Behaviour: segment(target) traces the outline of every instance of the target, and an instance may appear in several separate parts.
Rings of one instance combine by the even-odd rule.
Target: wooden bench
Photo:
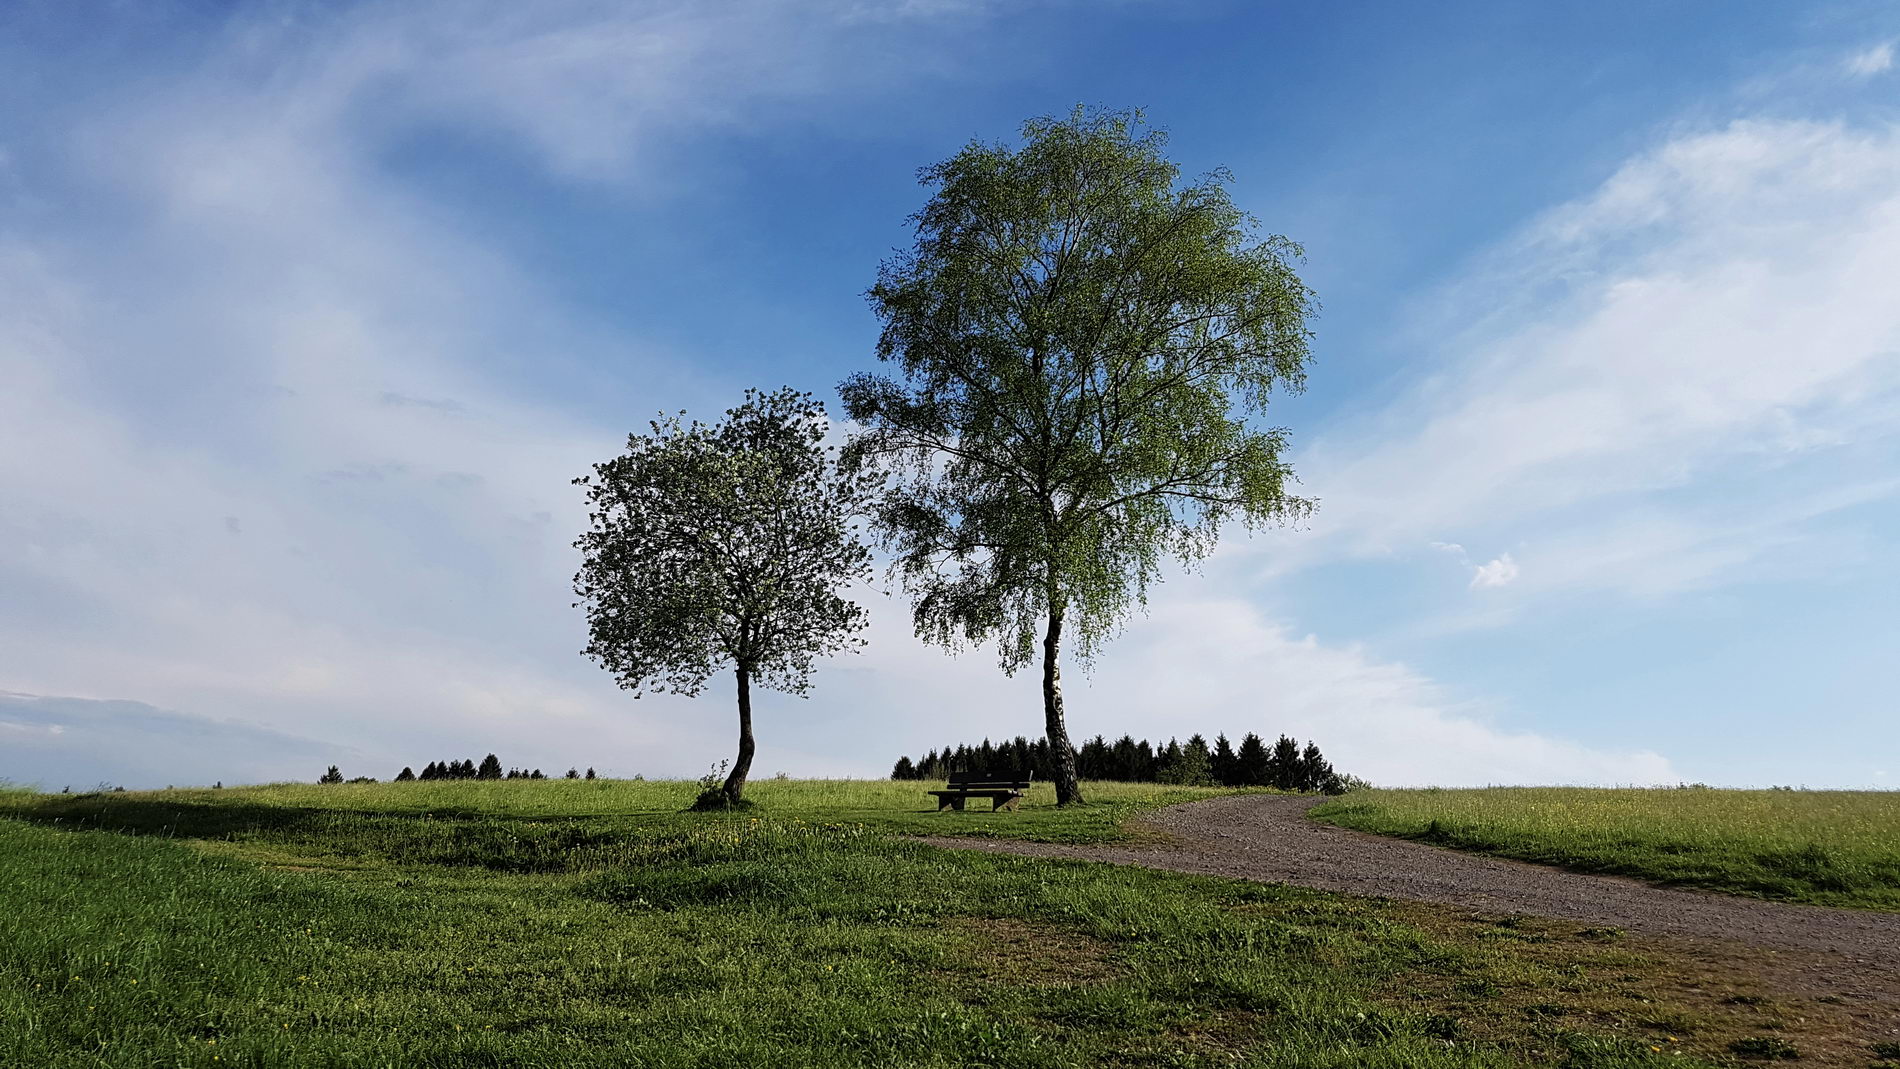
[[[1031,783],[1032,772],[1009,770],[978,772],[954,772],[949,775],[946,789],[926,792],[939,798],[939,813],[947,807],[962,812],[969,797],[984,797],[992,800],[994,811],[1006,808],[1015,809]]]

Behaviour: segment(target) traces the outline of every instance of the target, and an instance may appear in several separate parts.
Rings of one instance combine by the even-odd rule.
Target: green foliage
[[[1214,786],[1211,755],[1204,738],[1198,734],[1191,737],[1185,746],[1180,746],[1171,739],[1158,771],[1158,781],[1165,783],[1202,786]]]
[[[1702,789],[1491,788],[1480,790],[1362,790],[1312,811],[1316,818],[1363,831],[1428,840],[1438,844],[1548,864],[1770,898],[1900,911],[1900,792],[1730,790]]]
[[[323,775],[317,781],[320,785],[339,784],[344,782],[344,778],[336,765],[331,765]]]
[[[865,610],[837,595],[837,587],[868,575],[869,553],[853,535],[853,514],[875,485],[867,476],[838,469],[823,442],[828,426],[821,403],[790,389],[768,394],[752,391],[714,427],[669,417],[653,423],[651,436],[630,435],[626,454],[594,466],[594,475],[578,478],[590,504],[590,527],[575,543],[586,558],[574,586],[590,622],[589,654],[638,695],[648,688],[694,696],[720,665],[737,666],[765,685],[792,693],[806,693],[813,659],[862,643],[850,637],[865,625]]]
[[[731,666],[738,680],[740,751],[724,788],[735,802],[743,790],[753,753],[749,691],[752,681],[795,694],[807,693],[814,659],[862,644],[853,636],[867,624],[864,609],[837,594],[839,587],[868,576],[869,552],[856,537],[854,519],[877,483],[870,473],[839,465],[823,442],[828,426],[822,404],[790,388],[767,394],[751,390],[719,425],[683,424],[676,416],[653,422],[650,436],[630,435],[626,454],[594,466],[594,474],[574,480],[587,491],[591,526],[575,543],[585,559],[573,585],[589,620],[590,641],[585,651],[638,696],[647,688],[693,696],[720,666]]]
[[[1285,494],[1284,431],[1252,429],[1233,411],[1262,412],[1272,388],[1298,389],[1304,381],[1311,296],[1290,265],[1301,250],[1282,236],[1257,237],[1254,222],[1230,202],[1223,171],[1177,188],[1178,168],[1163,156],[1164,135],[1143,129],[1140,114],[1076,112],[1025,122],[1020,149],[977,143],[921,174],[935,194],[916,216],[916,246],[884,264],[869,297],[884,324],[877,353],[899,365],[909,385],[862,373],[841,386],[848,414],[867,426],[853,449],[899,461],[908,476],[882,504],[877,517],[899,552],[898,568],[915,591],[918,634],[944,644],[999,638],[1003,667],[1012,672],[1032,659],[1042,619],[1066,606],[1086,659],[1116,628],[1170,553],[1190,562],[1207,554],[1229,517],[1252,523],[1300,516],[1310,504]]]
[[[1170,557],[1192,565],[1210,552],[1229,519],[1251,526],[1301,517],[1312,503],[1287,494],[1286,431],[1253,427],[1272,390],[1303,387],[1313,297],[1291,267],[1302,251],[1284,237],[1257,235],[1257,223],[1231,203],[1220,170],[1186,186],[1138,113],[1076,111],[1024,123],[1020,148],[976,143],[921,173],[933,196],[915,216],[915,246],[885,262],[868,296],[883,325],[876,352],[901,369],[901,380],[866,373],[840,384],[846,412],[864,428],[847,448],[847,461],[874,461],[897,476],[875,509],[876,525],[895,555],[892,567],[912,595],[917,635],[950,647],[996,641],[1002,670],[1014,674],[1042,653],[1045,717],[1063,801],[1075,800],[1076,772],[1062,707],[1058,663],[1065,626],[1084,662],[1120,627]]]

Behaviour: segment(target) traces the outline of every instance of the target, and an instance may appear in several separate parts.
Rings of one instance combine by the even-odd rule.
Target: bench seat
[[[927,791],[939,800],[938,813],[947,808],[963,812],[967,800],[972,797],[987,798],[992,801],[992,810],[1015,809],[1031,783],[1032,773],[1012,771],[1000,772],[972,772],[950,773],[946,789]]]

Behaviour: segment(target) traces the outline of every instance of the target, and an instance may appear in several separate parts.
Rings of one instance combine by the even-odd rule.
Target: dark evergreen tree
[[[572,780],[580,778],[580,773],[576,768],[570,767],[565,776],[566,779]]]
[[[490,753],[482,761],[476,773],[476,778],[491,780],[501,779],[503,775],[502,767],[495,754]]]
[[[1338,778],[1329,762],[1324,758],[1316,744],[1309,740],[1300,757],[1302,778],[1301,790],[1313,792],[1336,793]]]
[[[1290,736],[1282,735],[1277,740],[1269,757],[1267,784],[1283,790],[1300,790],[1299,746]]]
[[[1235,786],[1237,758],[1229,741],[1224,734],[1218,735],[1210,759],[1211,774],[1216,784],[1226,786]]]
[[[535,768],[530,774],[529,778],[536,780],[544,780],[547,778],[541,769]]]
[[[411,767],[405,766],[395,778],[395,782],[410,782],[416,780],[416,775]]]
[[[317,782],[324,785],[333,784],[339,784],[345,781],[336,765],[330,765],[326,773],[321,776]]]
[[[595,768],[589,767],[586,771],[584,779],[592,781],[596,779]]]
[[[1268,784],[1268,754],[1265,744],[1257,734],[1249,732],[1244,737],[1236,757],[1236,786],[1263,786]]]
[[[899,758],[893,768],[891,776],[893,780],[905,781],[917,778],[916,769],[908,755]]]
[[[1177,739],[1171,737],[1167,746],[1161,749],[1156,759],[1156,782],[1172,784],[1184,782],[1177,778],[1182,761],[1182,749]]]

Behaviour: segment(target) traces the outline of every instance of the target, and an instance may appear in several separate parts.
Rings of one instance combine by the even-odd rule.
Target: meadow
[[[1900,792],[1737,790],[1702,788],[1615,789],[1502,787],[1473,790],[1435,789],[1358,791],[1323,805],[1313,817],[1344,827],[1584,871],[1619,874],[1659,882],[1773,899],[1900,911]]]
[[[1014,858],[942,849],[904,837],[920,830],[1099,842],[1119,836],[1128,815],[1202,791],[1090,783],[1096,805],[1059,811],[1038,795],[1016,813],[932,813],[918,784],[763,781],[755,810],[733,814],[682,814],[692,783],[500,781],[62,795],[0,791],[0,1066],[956,1066],[1621,1067],[1729,1065],[1747,1043],[1812,1047],[1831,1006],[1780,1006],[1733,970],[1701,973],[1618,932],[1101,864]]]

